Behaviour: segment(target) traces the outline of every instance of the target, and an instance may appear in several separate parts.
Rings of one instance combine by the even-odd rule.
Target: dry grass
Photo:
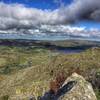
[[[27,53],[27,48],[25,51],[25,48],[17,48],[13,47],[13,48],[4,49],[0,54],[1,58],[7,59],[8,62],[4,63],[6,64],[2,66],[6,68],[9,64],[10,72],[9,71],[6,73],[0,73],[2,74],[1,78],[2,82],[0,82],[0,96],[3,95],[8,95],[10,96],[19,94],[23,94],[27,93],[31,94],[31,93],[36,95],[37,96],[42,95],[45,91],[49,89],[49,82],[54,79],[57,74],[59,71],[60,70],[64,70],[66,74],[66,76],[69,76],[74,71],[82,75],[83,75],[86,79],[89,73],[90,75],[91,70],[94,69],[99,70],[100,68],[100,48],[95,48],[87,50],[81,53],[73,54],[61,54],[48,51],[50,50],[42,49],[39,50],[29,49]],[[0,69],[1,72],[5,70],[1,68]],[[3,59],[0,60],[1,62]],[[39,91],[41,92],[38,92]]]

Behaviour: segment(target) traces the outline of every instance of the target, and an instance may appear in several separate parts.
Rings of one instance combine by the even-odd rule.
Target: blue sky
[[[6,3],[19,3],[24,4],[28,7],[32,7],[42,9],[54,9],[58,8],[60,4],[58,3],[60,3],[59,0],[0,0],[1,1],[5,2]],[[69,4],[73,1],[71,0],[62,0],[63,3],[65,4]],[[56,3],[56,1],[57,1],[57,2]],[[60,1],[61,1],[61,0],[60,0]]]
[[[91,21],[81,21],[73,25],[80,27],[86,27],[88,29],[95,28],[100,29],[100,23],[99,22]]]

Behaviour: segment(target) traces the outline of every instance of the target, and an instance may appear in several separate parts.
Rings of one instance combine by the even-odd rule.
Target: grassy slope
[[[85,78],[89,72],[93,69],[100,70],[100,49],[98,48],[96,48],[90,49],[78,54],[59,54],[51,52],[50,51],[45,49],[41,49],[37,48],[38,49],[33,48],[29,48],[25,47],[26,48],[16,47],[7,47],[3,46],[1,47],[0,48],[0,81],[0,97],[1,95],[5,95],[7,94],[11,96],[12,95],[21,95],[25,93],[29,94],[33,93],[31,94],[35,93],[35,95],[41,95],[43,92],[44,91],[48,89],[49,82],[59,70],[63,69],[64,70],[68,73],[73,69],[77,69],[78,67],[81,71],[81,73]],[[52,72],[53,69],[53,74]]]

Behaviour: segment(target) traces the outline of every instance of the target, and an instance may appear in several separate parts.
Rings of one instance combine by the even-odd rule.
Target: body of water
[[[0,34],[0,39],[21,39],[19,40],[23,39],[26,40],[24,39],[29,40],[52,40],[50,41],[57,40],[72,40],[70,39],[74,40],[72,39],[76,40],[74,39],[79,40],[90,40],[93,41],[91,40],[95,41],[95,40],[96,39],[92,39],[84,38],[86,39],[82,38],[78,37],[80,38],[78,38],[66,36],[45,36],[47,35],[43,36],[39,35],[38,36],[30,34]],[[47,46],[45,45],[41,45],[44,47],[51,50],[52,51],[62,53],[78,53],[82,52],[87,49],[91,47],[92,46],[84,46],[74,47],[76,48],[72,47],[74,48],[68,47],[70,48],[66,47],[63,47],[51,45]],[[97,40],[96,41],[100,41],[99,39]],[[9,42],[8,44],[10,44]]]

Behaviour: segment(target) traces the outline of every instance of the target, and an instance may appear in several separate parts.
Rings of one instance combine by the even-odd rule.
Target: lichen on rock
[[[75,81],[78,82],[74,85],[76,86],[72,86],[74,87],[69,91],[62,95],[58,100],[97,100],[97,99],[94,92],[92,87],[90,83],[86,81],[83,77],[75,73],[74,73],[68,78],[67,79],[64,83],[63,86],[69,82],[71,81]]]

